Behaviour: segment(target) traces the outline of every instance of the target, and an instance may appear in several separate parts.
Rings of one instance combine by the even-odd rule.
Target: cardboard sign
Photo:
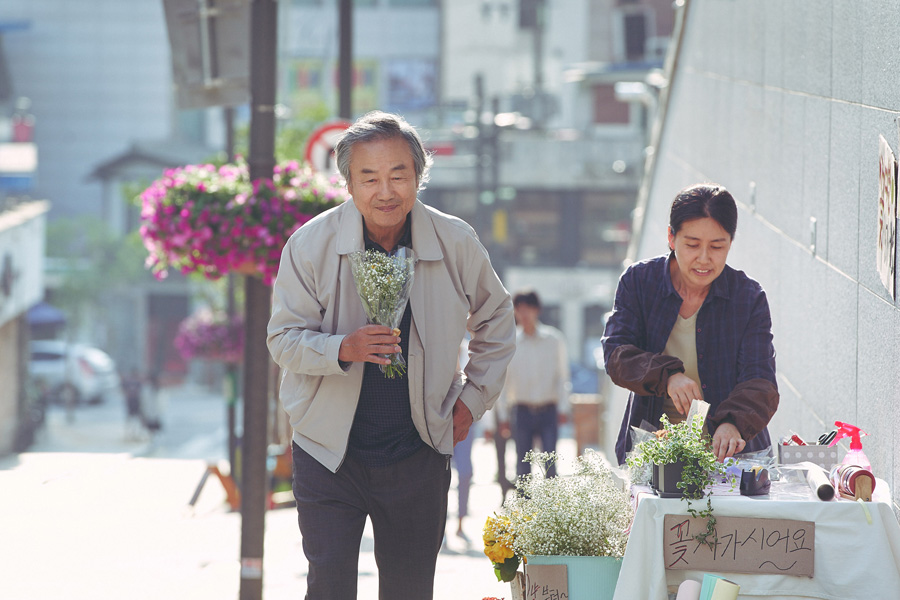
[[[813,577],[814,570],[815,523],[807,521],[737,517],[717,517],[716,530],[717,539],[712,548],[693,539],[696,534],[706,530],[706,520],[684,515],[664,515],[664,550],[665,569],[765,574],[763,573]]]
[[[525,565],[525,600],[568,600],[567,569],[566,565]]]

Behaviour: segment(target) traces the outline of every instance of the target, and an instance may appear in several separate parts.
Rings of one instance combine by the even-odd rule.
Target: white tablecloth
[[[814,578],[779,575],[754,575],[735,573],[717,573],[741,585],[740,598],[852,600],[875,600],[900,597],[900,527],[892,510],[889,490],[885,482],[878,479],[871,503],[864,503],[873,521],[869,525],[864,508],[857,502],[845,500],[825,502],[815,499],[809,486],[774,481],[770,496],[748,497],[718,492],[713,492],[712,503],[715,515],[813,521],[816,525]],[[614,600],[664,600],[686,579],[702,580],[704,572],[689,570],[665,570],[663,549],[664,519],[665,514],[687,514],[685,500],[660,498],[651,493],[637,493],[638,504],[615,593]],[[705,508],[706,499],[692,502],[696,508]]]

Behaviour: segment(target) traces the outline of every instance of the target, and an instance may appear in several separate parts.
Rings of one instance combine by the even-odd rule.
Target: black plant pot
[[[677,483],[681,482],[684,465],[683,460],[678,462],[662,465],[653,465],[653,472],[656,483],[653,487],[658,496],[665,498],[679,498],[683,497],[685,491],[677,487]],[[691,495],[695,495],[699,488],[695,485],[691,485],[686,491]]]

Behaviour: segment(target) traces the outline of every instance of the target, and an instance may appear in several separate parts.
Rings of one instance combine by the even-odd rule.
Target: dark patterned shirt
[[[348,453],[357,460],[370,467],[388,466],[412,455],[424,444],[419,435],[412,420],[407,375],[388,378],[381,371],[378,364],[366,362],[358,404],[350,434]],[[411,326],[412,314],[408,303],[399,326],[403,358],[408,358],[408,342]],[[410,220],[408,215],[405,232],[397,245],[412,247]],[[385,249],[368,238],[364,228],[365,248],[387,253]]]
[[[710,416],[715,415],[718,406],[729,397],[736,385],[754,379],[764,379],[776,386],[774,349],[769,308],[765,292],[759,284],[744,273],[726,265],[723,271],[712,283],[708,294],[697,314],[696,335],[698,370],[705,400],[710,404]],[[670,256],[664,255],[631,265],[620,278],[615,299],[614,309],[608,320],[602,343],[607,362],[617,346],[632,345],[646,352],[662,354],[679,313],[682,299],[673,286],[669,272]],[[657,425],[662,412],[662,396],[631,394],[616,446],[617,454],[621,464],[625,452],[631,447],[629,425],[639,425],[642,419]],[[747,443],[744,453],[767,448],[771,444],[768,431],[764,429]]]

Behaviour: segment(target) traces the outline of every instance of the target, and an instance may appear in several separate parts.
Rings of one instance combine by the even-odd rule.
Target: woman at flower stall
[[[613,308],[602,340],[606,369],[614,383],[631,391],[616,445],[616,455],[620,465],[631,448],[631,427],[646,421],[658,427],[663,413],[673,422],[684,421],[693,399],[704,400],[711,406],[705,423],[712,435],[712,450],[720,461],[735,454],[772,450],[767,425],[777,409],[779,398],[775,374],[775,358],[770,313],[765,292],[757,281],[725,264],[738,226],[735,200],[724,187],[712,184],[697,184],[679,191],[671,206],[668,231],[669,253],[630,265],[619,279]]]

